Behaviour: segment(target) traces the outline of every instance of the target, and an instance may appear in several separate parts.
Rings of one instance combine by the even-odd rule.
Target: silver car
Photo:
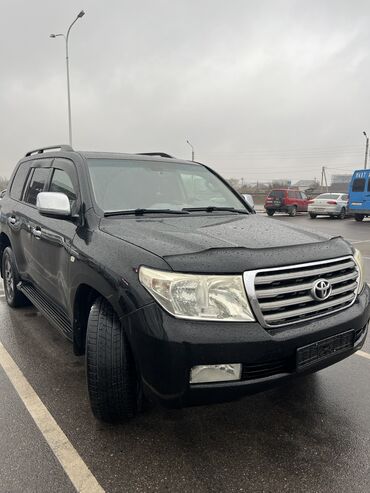
[[[348,194],[344,193],[327,193],[316,196],[318,197],[310,200],[308,204],[308,212],[312,220],[314,219],[319,215],[327,215],[331,217],[337,217],[341,219],[345,218],[347,214]]]

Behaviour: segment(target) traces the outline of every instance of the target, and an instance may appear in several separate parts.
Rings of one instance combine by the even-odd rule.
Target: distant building
[[[331,180],[330,191],[335,192],[347,192],[352,176],[352,174],[334,174],[336,175],[331,175]]]
[[[299,181],[293,184],[292,187],[293,188],[299,189],[301,191],[309,190],[310,189],[315,189],[317,186],[317,182],[314,180],[299,180]]]

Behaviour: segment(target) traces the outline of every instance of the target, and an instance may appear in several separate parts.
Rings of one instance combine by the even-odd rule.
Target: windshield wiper
[[[178,214],[182,215],[185,214],[189,214],[189,212],[185,210],[160,209],[152,209],[139,208],[135,209],[119,211],[112,211],[106,212],[104,213],[104,217],[114,216],[119,215],[141,215],[153,213],[160,214]]]
[[[225,207],[210,206],[206,207],[190,207],[184,208],[181,210],[192,212],[203,211],[207,212],[222,211],[232,212],[242,214],[249,214],[249,211],[242,209],[238,209],[231,207]]]

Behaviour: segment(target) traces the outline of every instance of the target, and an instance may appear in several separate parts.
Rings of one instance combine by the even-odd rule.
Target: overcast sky
[[[68,141],[64,45],[62,38],[49,39],[50,32],[64,32],[81,8],[87,13],[73,28],[70,39],[70,51],[74,147],[78,149],[128,152],[165,151],[179,157],[190,158],[191,153],[186,138],[194,144],[197,159],[211,165],[225,176],[243,177],[247,181],[266,180],[285,177],[293,179],[319,177],[322,164],[344,172],[363,165],[365,139],[361,132],[366,129],[370,136],[370,71],[369,58],[370,36],[370,1],[274,0],[149,0],[143,1],[103,0],[0,0],[0,175],[9,175],[18,159],[29,149]]]

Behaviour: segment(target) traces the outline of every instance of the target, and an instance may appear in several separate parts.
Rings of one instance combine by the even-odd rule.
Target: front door
[[[67,159],[58,158],[53,161],[51,175],[47,191],[63,193],[67,195],[70,200],[72,215],[66,218],[45,216],[38,213],[38,220],[31,225],[32,231],[32,253],[35,263],[33,278],[36,286],[64,310],[69,311],[68,282],[69,278],[70,264],[73,260],[70,247],[78,225],[77,213],[79,208],[77,176],[73,162]]]

